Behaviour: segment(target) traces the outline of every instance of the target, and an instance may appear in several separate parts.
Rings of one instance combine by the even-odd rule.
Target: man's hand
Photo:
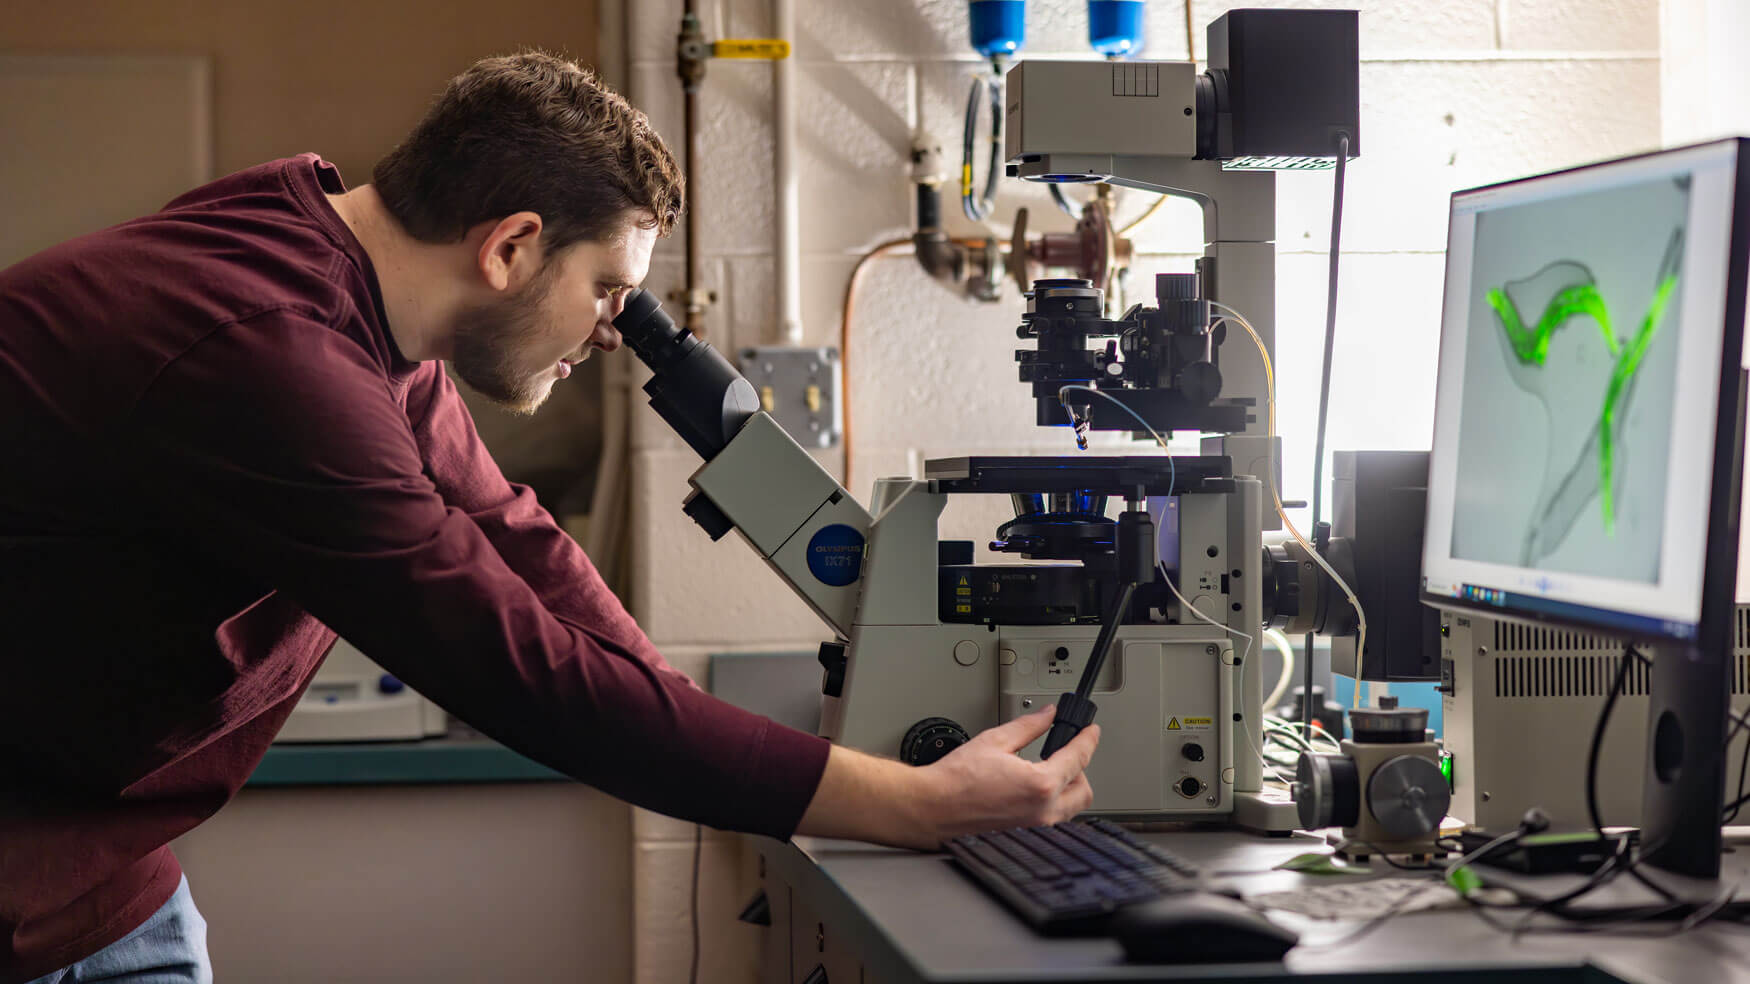
[[[957,835],[988,830],[1062,822],[1089,807],[1093,793],[1084,772],[1099,741],[1099,725],[1090,725],[1047,762],[1030,762],[1015,753],[1048,731],[1056,709],[1049,707],[987,730],[932,765],[918,768],[834,745],[822,780],[796,832],[803,834],[847,838],[928,850]]]
[[[1092,791],[1084,771],[1099,741],[1099,725],[1088,726],[1046,762],[1030,762],[1015,754],[1050,730],[1056,707],[1049,707],[984,731],[925,770],[934,788],[933,800],[940,807],[933,818],[937,842],[963,834],[1015,827],[1054,824],[1071,818],[1091,805]]]

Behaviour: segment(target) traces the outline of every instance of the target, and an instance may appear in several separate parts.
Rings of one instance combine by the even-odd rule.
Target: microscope
[[[1102,726],[1101,748],[1088,769],[1096,812],[1117,817],[1227,822],[1262,831],[1288,831],[1297,825],[1295,804],[1263,782],[1263,629],[1353,633],[1355,614],[1297,542],[1281,537],[1275,504],[1279,454],[1263,411],[1270,396],[1261,349],[1273,347],[1275,170],[1332,167],[1340,132],[1359,153],[1357,23],[1354,11],[1236,10],[1210,24],[1208,72],[1187,63],[1022,61],[1007,76],[1008,175],[1043,182],[1102,182],[1187,197],[1201,205],[1207,246],[1194,272],[1158,275],[1154,302],[1106,319],[1102,292],[1085,279],[1036,280],[1017,328],[1019,381],[1032,388],[1038,426],[1071,428],[1084,449],[1088,432],[1204,435],[1198,455],[1080,453],[1063,456],[971,456],[927,461],[921,477],[882,478],[865,508],[762,410],[756,392],[719,353],[674,324],[651,295],[635,291],[615,325],[654,374],[645,387],[653,408],[703,457],[682,509],[715,539],[734,529],[833,631],[820,649],[823,737],[922,766],[942,757],[980,731],[1054,703],[1060,709],[1051,735],[1022,752],[1035,758],[1093,719]],[[973,542],[940,539],[936,525],[950,495],[1007,495],[1015,510],[987,545],[1004,563],[975,563]],[[1260,338],[1243,336],[1229,311],[1241,312]]]

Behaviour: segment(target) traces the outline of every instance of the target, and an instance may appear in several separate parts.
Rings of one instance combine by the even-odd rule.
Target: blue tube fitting
[[[970,0],[969,6],[971,43],[973,48],[982,56],[989,59],[1013,57],[1025,43],[1025,16],[1023,0]]]
[[[1108,58],[1129,57],[1139,53],[1143,46],[1143,0],[1088,0],[1089,44],[1098,53]]]

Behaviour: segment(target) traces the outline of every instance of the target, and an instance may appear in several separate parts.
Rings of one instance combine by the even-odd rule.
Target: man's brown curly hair
[[[666,237],[684,206],[681,170],[644,115],[597,80],[589,69],[542,52],[483,59],[450,81],[444,93],[407,138],[376,165],[372,180],[389,211],[413,237],[425,242],[457,242],[474,226],[525,210],[538,213],[543,219],[542,244],[552,255],[577,242],[607,240],[630,213],[638,224]]]

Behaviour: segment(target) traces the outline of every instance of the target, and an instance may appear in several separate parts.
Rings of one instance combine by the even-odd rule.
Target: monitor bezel
[[[1714,452],[1710,480],[1709,510],[1701,586],[1702,602],[1693,635],[1648,629],[1658,619],[1631,613],[1626,618],[1641,623],[1639,628],[1576,614],[1493,604],[1427,591],[1425,575],[1419,596],[1424,604],[1438,609],[1520,623],[1575,629],[1632,641],[1715,647],[1733,644],[1745,402],[1744,333],[1750,330],[1746,308],[1750,287],[1750,137],[1737,137],[1685,145],[1585,164],[1454,192],[1449,203],[1449,228],[1461,197],[1637,161],[1735,144],[1733,199],[1725,284],[1724,325],[1740,325],[1740,331],[1722,330],[1722,357],[1716,394]],[[1448,259],[1443,287],[1443,322],[1446,295],[1451,289],[1452,264]],[[1443,343],[1436,364],[1441,360],[1446,357]],[[1721,440],[1721,435],[1735,435],[1733,440]]]

